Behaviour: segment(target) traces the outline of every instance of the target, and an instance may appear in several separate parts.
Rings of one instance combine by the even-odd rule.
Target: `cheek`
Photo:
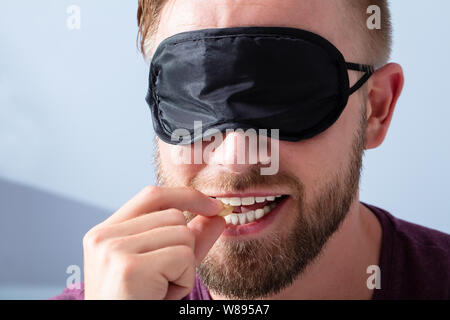
[[[160,141],[158,143],[159,147],[160,157],[160,168],[164,176],[168,178],[173,186],[186,186],[198,173],[202,169],[203,165],[177,163],[177,159],[179,161],[180,157],[176,158],[178,154],[179,155],[183,148],[192,148],[190,147],[183,147],[171,145]]]
[[[310,188],[316,185],[321,185],[321,182],[329,180],[343,168],[345,168],[351,157],[352,146],[359,123],[358,109],[349,104],[340,117],[330,128],[313,138],[296,142],[280,142],[280,168],[296,175],[306,186]]]

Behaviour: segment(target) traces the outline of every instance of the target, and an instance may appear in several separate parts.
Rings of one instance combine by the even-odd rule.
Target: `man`
[[[153,57],[148,100],[154,112],[156,104],[167,109],[153,115],[158,135],[157,169],[160,186],[147,187],[106,220],[89,231],[83,239],[85,284],[82,290],[66,290],[59,298],[118,299],[442,299],[450,298],[450,236],[443,233],[397,219],[384,210],[360,202],[358,188],[364,150],[378,147],[386,136],[404,81],[401,67],[394,63],[387,64],[391,43],[389,13],[386,1],[272,0],[245,1],[241,0],[140,0],[138,13],[142,50],[147,59]],[[373,75],[370,68],[348,68],[349,86],[354,89],[340,115],[325,127],[297,140],[282,136],[286,128],[280,125],[281,139],[269,138],[269,145],[277,143],[278,171],[265,176],[260,171],[263,161],[235,161],[242,149],[242,131],[226,131],[220,126],[220,142],[211,149],[201,163],[179,163],[173,155],[199,148],[193,140],[182,146],[168,140],[177,116],[195,105],[181,88],[186,85],[192,95],[198,93],[198,104],[219,96],[227,107],[236,96],[222,98],[225,93],[208,87],[215,81],[228,88],[228,81],[237,81],[247,65],[243,63],[233,70],[235,76],[227,77],[233,65],[227,59],[240,55],[244,57],[247,46],[257,54],[264,52],[282,66],[284,59],[306,71],[311,64],[316,68],[323,66],[319,51],[297,61],[296,57],[325,43],[327,39],[342,55],[346,62],[377,67]],[[275,54],[276,48],[262,42],[253,32],[277,31],[269,27],[286,27],[280,35],[267,37],[276,42],[280,39],[283,56]],[[371,4],[381,8],[381,29],[370,30],[366,25],[366,10]],[[317,82],[328,80],[327,75],[313,73],[299,91],[305,92]],[[271,85],[286,94],[283,76],[251,84],[257,86],[273,81]],[[211,73],[207,53],[218,49],[215,57],[226,51]],[[174,111],[167,106],[178,98],[191,107]],[[212,114],[229,112],[213,102]],[[235,30],[250,32],[244,38],[229,34]],[[264,77],[264,71],[244,74],[248,77]],[[175,121],[163,119],[172,110]],[[171,79],[170,68],[181,69]],[[204,140],[199,144],[202,152],[208,147]],[[333,47],[331,55],[343,63]],[[267,63],[268,72],[280,72]],[[202,81],[197,92],[194,85],[200,77]],[[223,216],[231,204],[234,213]],[[164,97],[165,84],[172,90]],[[222,38],[228,44],[215,46]],[[196,33],[189,33],[206,29],[218,30]],[[172,40],[161,46],[164,40],[173,36]],[[166,52],[177,45],[178,51]],[[277,94],[275,89],[265,100]],[[248,65],[254,61],[245,57]],[[287,58],[294,51],[294,58]]]

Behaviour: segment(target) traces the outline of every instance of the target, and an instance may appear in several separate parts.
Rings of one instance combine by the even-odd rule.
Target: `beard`
[[[223,174],[211,176],[196,175],[187,186],[197,189],[212,187],[217,190],[238,191],[259,187],[287,187],[293,191],[289,200],[293,200],[296,215],[286,220],[283,227],[272,231],[257,239],[238,240],[230,239],[224,240],[219,238],[197,269],[197,273],[203,284],[211,291],[231,299],[259,299],[274,295],[292,284],[319,255],[329,239],[339,228],[346,216],[357,194],[365,145],[365,132],[367,123],[363,109],[359,125],[353,139],[348,163],[338,168],[333,176],[312,188],[310,200],[306,198],[305,186],[295,175],[285,172],[270,176],[262,176],[257,165],[244,174]],[[172,181],[160,165],[159,150],[156,149],[157,179],[161,185],[174,186]],[[187,214],[187,221],[191,220],[195,216]]]

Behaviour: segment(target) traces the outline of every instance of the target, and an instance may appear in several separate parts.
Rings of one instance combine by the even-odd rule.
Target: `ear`
[[[367,86],[367,110],[366,149],[376,148],[383,142],[388,130],[394,111],[398,99],[402,90],[404,82],[404,77],[402,67],[398,64],[394,63],[390,63],[376,71],[369,80]]]

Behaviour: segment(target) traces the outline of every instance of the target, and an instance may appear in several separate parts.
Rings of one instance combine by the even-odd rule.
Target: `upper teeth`
[[[261,203],[265,201],[274,201],[276,197],[277,198],[282,196],[280,195],[275,196],[252,197],[245,197],[241,198],[237,197],[225,198],[215,198],[226,204],[234,206],[239,206],[244,205],[242,206],[252,205],[256,203]]]

